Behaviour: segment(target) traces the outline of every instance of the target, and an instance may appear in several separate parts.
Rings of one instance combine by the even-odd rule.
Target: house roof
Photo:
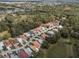
[[[5,58],[9,58],[9,56],[6,52],[5,54],[3,54],[4,59]]]
[[[42,36],[41,37],[44,39],[49,36],[44,33],[40,35]]]
[[[33,29],[33,31],[39,31],[40,30],[39,26],[38,28]]]
[[[3,42],[0,42],[0,46],[4,46]]]
[[[41,27],[38,27],[32,30],[32,32],[36,34],[42,32],[40,31],[45,30],[44,27],[40,26]]]
[[[23,39],[27,39],[28,38],[24,35],[20,35],[19,37]]]
[[[42,39],[38,39],[38,41],[41,45],[43,42],[43,40]]]
[[[28,38],[30,35],[29,33],[24,33],[24,36],[25,34]]]
[[[29,46],[33,51],[38,52],[40,50],[37,48],[33,45],[29,45]]]
[[[12,50],[11,49],[8,45],[7,48],[8,50]]]
[[[30,52],[34,52],[28,47],[27,50]]]
[[[58,29],[54,29],[52,30],[58,32]]]
[[[49,31],[46,33],[54,35],[55,33],[53,31]]]
[[[41,44],[36,41],[32,41],[32,44],[38,48],[40,48]]]
[[[12,44],[13,44],[17,43],[15,41],[17,40],[13,39],[11,39],[8,41]]]
[[[28,58],[29,56],[24,50],[20,50],[19,52],[18,50],[18,56],[21,58]]]
[[[31,56],[33,51],[29,48],[24,48],[25,52],[27,52],[28,55]]]
[[[17,51],[13,51],[13,52],[6,53],[8,54],[10,58],[18,58],[18,56],[16,52]]]
[[[41,29],[41,26],[38,27],[32,30],[33,31],[37,31]]]
[[[22,43],[22,38],[15,38],[21,43]]]
[[[5,46],[7,47],[11,45],[12,45],[9,40],[5,40],[4,43]]]
[[[4,47],[0,46],[0,50],[4,49],[2,48]]]
[[[18,58],[18,56],[14,54],[10,54],[10,57],[13,58]]]

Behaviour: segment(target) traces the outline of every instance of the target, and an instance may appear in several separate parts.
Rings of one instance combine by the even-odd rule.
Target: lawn
[[[64,44],[58,43],[50,47],[47,51],[47,56],[45,57],[50,58],[59,58],[66,57],[66,53],[67,55],[66,50],[66,46]]]
[[[38,57],[43,58],[61,58],[74,57],[73,48],[73,44],[66,43],[66,41],[67,40],[67,43],[69,39],[70,41],[69,37],[68,39],[60,39],[56,44],[51,44],[49,48],[47,49],[41,49],[40,54],[39,53],[37,58],[40,58]],[[62,40],[66,40],[65,41],[64,41]],[[73,43],[72,40],[71,42]],[[42,55],[41,56],[41,54],[42,54]]]

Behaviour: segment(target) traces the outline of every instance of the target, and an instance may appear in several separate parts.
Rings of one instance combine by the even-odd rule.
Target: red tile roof
[[[20,38],[24,39],[28,38],[24,35],[20,35]]]
[[[29,57],[27,53],[23,50],[19,50],[21,51],[18,51],[18,56],[21,58],[28,58]]]
[[[36,41],[33,41],[32,44],[38,48],[40,48],[41,45]]]
[[[44,39],[49,36],[44,33],[40,35],[42,36],[41,37]]]
[[[32,45],[29,46],[33,51],[38,52],[38,48],[37,50],[36,46]]]

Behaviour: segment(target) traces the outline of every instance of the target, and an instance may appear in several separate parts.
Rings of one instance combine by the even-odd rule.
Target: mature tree
[[[7,31],[3,31],[5,32],[0,33],[0,38],[1,40],[5,40],[11,37],[11,34]]]
[[[49,45],[47,41],[43,41],[43,43],[41,47],[45,49],[48,49]]]

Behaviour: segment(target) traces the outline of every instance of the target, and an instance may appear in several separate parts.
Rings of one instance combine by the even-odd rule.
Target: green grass
[[[72,42],[75,40],[71,39],[68,39],[70,38],[64,39],[63,38],[61,39],[55,44],[50,44],[50,47],[49,48],[45,50],[46,49],[41,49],[40,53],[39,53],[37,58],[63,58],[74,57],[73,46],[73,44],[76,42]],[[70,44],[69,41],[68,40],[70,40]],[[41,54],[42,54],[42,55],[41,56]]]
[[[58,43],[50,47],[47,51],[47,58],[59,58],[66,57],[66,48],[64,44],[63,44]]]
[[[66,47],[62,44],[58,43],[53,45],[51,45],[48,49],[44,50],[46,49],[41,49],[41,50],[38,55],[37,58],[59,58],[57,57],[61,58],[66,57]]]

